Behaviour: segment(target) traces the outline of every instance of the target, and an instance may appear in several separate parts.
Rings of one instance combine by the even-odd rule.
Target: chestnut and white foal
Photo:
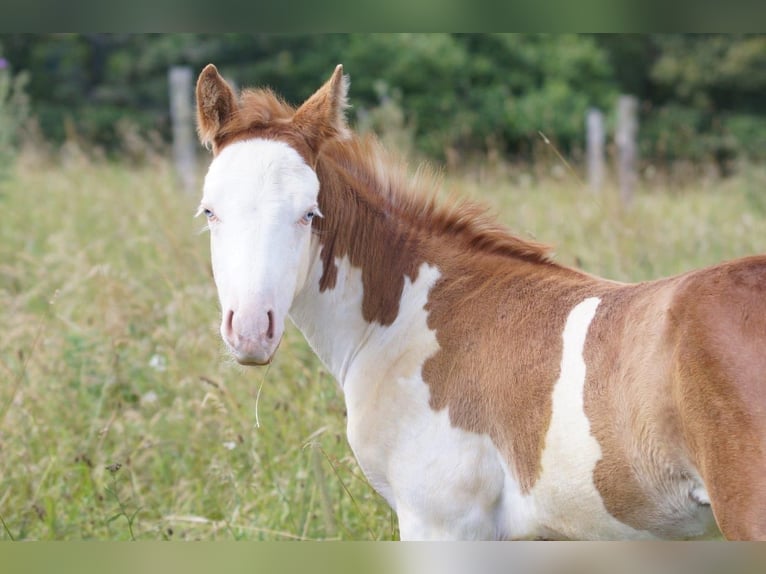
[[[199,139],[214,150],[200,209],[209,220],[213,270],[222,309],[221,336],[239,363],[261,365],[273,359],[288,314],[341,385],[347,406],[349,443],[370,482],[397,512],[402,539],[687,538],[721,533],[728,539],[766,539],[766,257],[752,257],[650,283],[620,285],[553,263],[542,246],[516,238],[470,203],[437,204],[424,183],[408,182],[372,140],[351,135],[344,119],[348,83],[339,65],[328,82],[296,110],[267,90],[244,91],[238,99],[211,64],[200,75],[197,88]]]

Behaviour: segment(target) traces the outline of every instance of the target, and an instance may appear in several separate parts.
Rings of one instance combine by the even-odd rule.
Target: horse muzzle
[[[281,340],[283,327],[275,321],[275,316],[272,310],[259,313],[252,313],[236,312],[230,309],[223,316],[221,327],[221,334],[224,341],[237,362],[244,365],[265,365],[270,363]]]

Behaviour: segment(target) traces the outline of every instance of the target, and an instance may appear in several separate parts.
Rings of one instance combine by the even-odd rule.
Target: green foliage
[[[336,63],[343,62],[353,80],[351,121],[384,106],[399,105],[414,147],[431,155],[443,155],[448,148],[471,151],[493,145],[519,154],[530,149],[540,130],[567,149],[582,140],[582,117],[587,105],[608,104],[615,93],[605,52],[588,36],[408,34],[297,35],[233,34],[219,36],[200,34],[138,35],[67,34],[63,35],[12,35],[6,38],[15,58],[32,72],[31,91],[44,133],[58,142],[67,138],[65,118],[71,118],[81,138],[114,150],[120,143],[115,127],[117,118],[128,118],[144,130],[155,129],[167,137],[168,125],[166,74],[170,65],[188,64],[198,69],[213,60],[225,76],[241,85],[273,85],[288,101],[301,102],[325,79]]]
[[[19,133],[28,116],[28,100],[25,89],[28,79],[27,74],[23,73],[13,75],[8,62],[2,56],[2,50],[0,50],[0,180],[7,177],[13,165],[17,152]]]
[[[422,150],[433,154],[442,152],[447,144],[460,140],[467,132],[466,120],[461,103],[470,82],[464,75],[468,62],[467,54],[450,34],[401,34],[397,35],[352,35],[344,57],[348,63],[343,65],[352,73],[352,101],[360,101],[359,108],[372,107],[387,103],[384,95],[389,94],[401,102],[406,123],[413,126],[416,143]]]
[[[700,108],[729,108],[762,109],[762,94],[766,87],[766,35],[690,35],[659,35],[654,37],[655,44],[659,51],[659,56],[652,67],[651,77],[668,98]]]
[[[380,94],[389,95],[403,107],[406,125],[413,127],[417,148],[431,155],[442,156],[448,148],[467,151],[497,146],[514,153],[523,153],[539,138],[538,131],[544,131],[567,150],[578,144],[582,137],[583,116],[588,105],[609,104],[616,88],[609,78],[609,66],[603,51],[588,37],[574,35],[560,36],[518,34],[468,35],[436,34],[404,34],[400,35],[355,35],[350,38],[348,48],[343,55],[349,70],[355,70],[353,98],[373,107],[390,102]]]
[[[647,129],[642,132],[642,148],[645,156],[667,162],[682,159],[698,162],[715,162],[723,171],[727,171],[734,157],[758,160],[766,159],[766,148],[763,144],[766,106],[762,95],[766,89],[766,36],[738,35],[660,35],[652,38],[659,55],[650,69],[650,77],[656,88],[655,106],[646,116]]]
[[[117,126],[131,123],[139,134],[154,133],[167,141],[170,132],[167,87],[168,67],[187,64],[197,71],[210,61],[240,87],[269,85],[294,104],[303,101],[328,75],[337,63],[343,63],[353,82],[350,120],[367,129],[387,130],[404,152],[419,151],[436,157],[460,157],[490,150],[526,160],[534,159],[543,132],[564,154],[576,156],[584,142],[584,115],[587,107],[598,106],[610,116],[618,93],[633,93],[642,101],[640,141],[643,160],[669,166],[678,161],[715,162],[725,171],[738,158],[761,160],[766,153],[757,130],[766,114],[766,35],[511,34],[103,34],[10,34],[0,37],[16,70],[28,70],[30,98],[44,134],[58,143],[73,135],[112,151],[121,151],[124,142]]]
[[[502,67],[495,70],[486,87],[478,80],[474,89],[480,98],[486,93],[491,103],[486,107],[497,110],[502,101],[503,113],[492,118],[492,123],[502,129],[502,140],[511,146],[512,151],[518,152],[520,147],[539,141],[540,131],[565,150],[571,150],[582,143],[585,111],[590,106],[610,107],[616,93],[616,86],[611,77],[611,69],[605,54],[590,37],[571,34],[558,36],[515,34],[475,38],[477,50],[484,58],[484,69],[491,67],[493,62],[502,62]],[[491,86],[502,86],[505,81],[508,94],[499,93]],[[486,104],[479,99],[476,107],[478,116]]]

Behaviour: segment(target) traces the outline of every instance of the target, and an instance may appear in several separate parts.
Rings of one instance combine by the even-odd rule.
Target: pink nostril
[[[267,313],[268,319],[268,327],[267,332],[266,334],[268,339],[273,339],[274,333],[274,326],[273,313],[270,309]]]
[[[233,316],[234,314],[233,310],[229,310],[226,316],[225,329],[226,334],[229,338],[233,336]]]

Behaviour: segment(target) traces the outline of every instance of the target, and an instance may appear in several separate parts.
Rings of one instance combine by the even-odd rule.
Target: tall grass
[[[344,441],[343,401],[332,381],[293,330],[287,333],[280,358],[267,370],[246,370],[232,363],[219,344],[216,294],[209,271],[207,237],[199,234],[200,222],[192,218],[199,197],[183,197],[166,164],[138,168],[89,162],[78,156],[64,166],[21,167],[17,180],[3,187],[0,205],[5,216],[0,229],[0,450],[0,515],[3,520],[2,537],[18,539],[136,539],[392,538],[390,513],[362,477]],[[261,384],[257,419],[254,405]]]
[[[39,539],[389,539],[397,537],[394,515],[364,479],[345,441],[344,403],[335,383],[316,360],[296,330],[288,329],[276,361],[267,369],[243,369],[228,359],[219,340],[217,299],[209,269],[207,236],[199,234],[200,222],[192,218],[198,198],[184,196],[164,161],[139,167],[91,161],[76,154],[60,164],[21,163],[16,177],[0,189],[0,539]],[[640,280],[681,271],[731,257],[766,251],[766,216],[763,173],[751,170],[748,176],[700,189],[640,190],[632,210],[624,211],[610,198],[615,194],[591,195],[573,182],[535,182],[511,175],[469,173],[447,178],[445,187],[490,203],[505,223],[521,233],[556,245],[557,260],[618,280]]]

